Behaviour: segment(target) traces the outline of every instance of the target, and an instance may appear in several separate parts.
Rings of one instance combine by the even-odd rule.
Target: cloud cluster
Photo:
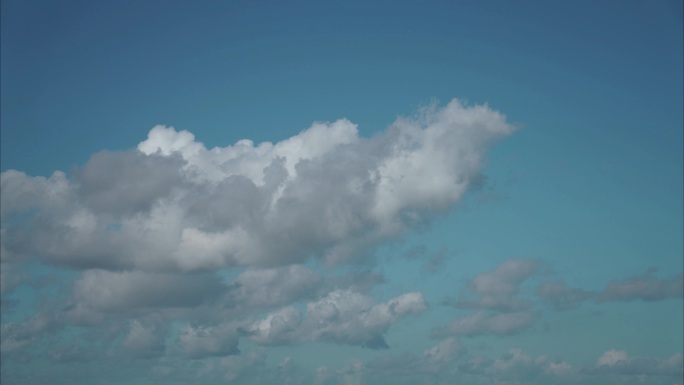
[[[506,353],[497,358],[469,354],[456,339],[451,338],[439,342],[419,355],[411,353],[388,354],[366,361],[356,359],[337,367],[321,366],[312,371],[306,370],[290,357],[286,357],[275,367],[268,368],[264,366],[263,357],[257,352],[251,352],[244,357],[234,356],[218,359],[207,363],[202,379],[214,378],[217,385],[227,380],[241,383],[268,384],[272,383],[317,385],[382,384],[396,384],[400,385],[421,384],[444,385],[458,383],[481,385],[504,384],[508,385],[579,384],[598,385],[639,384],[668,385],[680,383],[682,374],[680,353],[664,359],[648,358],[628,358],[613,365],[572,365],[566,361],[544,355],[533,355],[518,348],[512,348]],[[164,378],[173,378],[178,372],[169,372]],[[598,359],[609,355],[609,350]]]
[[[653,302],[671,299],[682,298],[684,291],[684,277],[681,273],[668,278],[657,278],[655,269],[649,269],[646,273],[609,282],[602,291],[596,292],[579,288],[568,287],[562,280],[542,282],[536,289],[536,295],[549,304],[556,310],[562,311],[575,308],[585,301],[594,300],[600,303],[605,302],[628,302],[638,300],[649,302]]]
[[[541,261],[529,259],[511,259],[503,262],[493,270],[477,274],[467,284],[467,293],[446,302],[460,309],[475,309],[476,313],[456,318],[447,325],[434,328],[432,332],[433,337],[441,337],[449,335],[466,336],[493,335],[504,336],[514,334],[531,327],[539,317],[539,311],[534,309],[536,303],[520,297],[520,286],[540,272]],[[682,273],[666,279],[657,278],[654,270],[649,270],[643,274],[609,282],[600,293],[578,288],[570,288],[561,280],[540,282],[534,293],[543,301],[557,311],[570,310],[589,300],[599,302],[640,300],[650,302],[683,297]]]
[[[383,335],[393,323],[408,315],[421,313],[428,308],[421,292],[410,292],[391,299],[385,303],[376,303],[371,297],[348,290],[337,290],[316,301],[307,303],[305,316],[296,308],[290,306],[268,314],[265,318],[252,324],[250,330],[252,342],[264,345],[286,344],[303,341],[314,341],[363,346],[374,349],[382,349],[388,347]]]
[[[513,334],[532,326],[539,316],[531,309],[532,303],[519,297],[520,285],[539,271],[540,261],[529,259],[512,259],[503,262],[493,270],[478,274],[468,282],[469,296],[463,296],[452,302],[457,308],[466,309],[478,309],[477,313],[454,319],[448,326],[435,328],[432,336],[456,335],[471,336],[491,334],[500,336]]]
[[[48,178],[32,177],[14,169],[2,173],[3,260],[37,257],[50,263],[82,268],[193,271],[232,266],[274,266],[305,262],[313,257],[336,263],[356,258],[358,252],[429,218],[458,201],[478,174],[485,149],[491,141],[514,131],[502,115],[486,106],[466,106],[455,99],[442,108],[427,107],[415,118],[397,120],[389,129],[371,138],[359,137],[356,125],[344,119],[329,123],[318,123],[290,138],[274,144],[266,142],[257,145],[246,139],[233,145],[208,149],[190,133],[157,125],[135,151],[98,153],[72,175],[56,172]]]
[[[681,354],[665,360],[634,358],[619,350],[608,350],[592,367],[581,367],[514,349],[498,360],[469,354],[461,339],[484,335],[507,336],[532,328],[540,313],[522,287],[540,273],[540,261],[516,258],[473,277],[452,303],[459,312],[469,312],[432,331],[436,342],[420,354],[392,352],[369,361],[354,360],[344,367],[321,367],[309,372],[288,357],[275,367],[267,365],[267,347],[318,342],[386,350],[392,342],[388,331],[402,319],[427,312],[428,304],[422,292],[393,293],[381,300],[373,297],[373,288],[385,278],[363,259],[374,246],[425,223],[457,202],[469,187],[480,182],[481,161],[490,142],[514,131],[502,115],[486,106],[468,106],[454,100],[442,108],[428,106],[412,118],[399,118],[389,129],[370,138],[359,137],[357,127],[346,119],[317,124],[279,143],[240,141],[231,146],[207,148],[189,132],[157,125],[134,150],[98,153],[69,175],[59,171],[48,177],[33,177],[12,169],[0,174],[2,332],[0,342],[4,362],[16,365],[1,378],[9,383],[51,383],[53,376],[75,383],[92,382],[92,370],[107,372],[113,382],[128,383],[133,377],[154,383],[203,383],[362,384],[388,382],[395,384],[500,383],[611,383],[616,376],[630,384],[636,372],[655,380],[681,377]],[[609,283],[601,294],[567,287],[561,280],[538,285],[536,295],[558,310],[570,309],[591,298],[600,302],[681,298],[682,275],[661,280],[652,272]],[[39,311],[26,303],[15,313],[13,304],[19,287],[29,286],[42,303]],[[59,282],[42,291],[36,279],[24,269],[49,270]],[[442,265],[448,256],[444,250],[430,256],[423,269],[430,271]],[[45,365],[47,375],[29,374],[31,365]],[[416,248],[408,258],[426,252]],[[129,374],[116,368],[133,368]],[[88,361],[88,371],[78,367]]]

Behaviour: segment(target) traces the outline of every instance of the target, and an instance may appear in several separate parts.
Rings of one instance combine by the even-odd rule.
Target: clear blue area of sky
[[[119,150],[135,147],[156,123],[192,131],[208,147],[229,145],[244,137],[257,142],[282,140],[310,126],[313,121],[329,121],[344,117],[357,124],[364,137],[384,129],[399,115],[406,115],[435,99],[444,103],[454,97],[477,103],[487,103],[521,128],[494,146],[483,170],[494,196],[486,199],[476,193],[425,231],[377,253],[391,253],[414,244],[428,244],[434,253],[444,248],[454,255],[445,266],[453,272],[424,283],[428,300],[437,303],[445,298],[444,285],[459,283],[510,258],[541,258],[573,285],[598,290],[610,280],[639,274],[655,266],[664,277],[682,271],[683,191],[683,50],[681,1],[396,1],[392,2],[322,1],[32,1],[2,0],[1,29],[1,170],[16,169],[32,175],[49,175],[56,170],[72,171],[100,149]],[[565,318],[549,314],[547,321],[554,325],[575,324],[562,341],[571,341],[573,333],[600,330],[589,349],[593,358],[631,334],[635,325],[649,325],[652,331],[650,340],[628,339],[629,350],[664,357],[681,349],[681,309],[662,304],[637,303],[613,305],[603,318],[588,318],[589,310]],[[387,262],[388,289],[412,290],[412,282],[423,278],[411,261]],[[558,341],[538,334],[534,337],[517,336],[516,344],[543,355]],[[567,347],[574,359],[587,355],[587,349]],[[424,332],[435,323],[428,317],[415,326]],[[434,317],[456,315],[437,306]],[[636,323],[620,324],[623,317],[631,317]],[[400,325],[393,341],[402,341]],[[502,352],[511,343],[499,341]]]
[[[15,168],[42,175],[84,163],[96,148],[127,149],[141,140],[152,125],[161,123],[192,131],[208,145],[225,145],[247,136],[256,141],[282,139],[308,126],[312,120],[352,119],[366,135],[384,128],[398,114],[407,113],[433,98],[444,101],[457,97],[490,104],[527,128],[525,146],[541,147],[555,155],[559,148],[572,148],[583,161],[614,159],[636,172],[649,169],[649,161],[662,158],[681,168],[682,85],[681,2],[554,2],[458,1],[373,3],[361,2],[238,2],[118,1],[25,2],[8,0],[2,4],[2,169]],[[650,168],[645,184],[670,171]]]
[[[366,137],[386,127],[400,114],[408,114],[434,98],[444,102],[455,96],[476,103],[487,102],[523,128],[498,145],[488,161],[490,178],[502,185],[504,178],[512,178],[516,204],[506,208],[512,227],[528,234],[543,217],[560,227],[543,226],[535,231],[575,236],[567,227],[596,228],[598,249],[609,231],[617,232],[625,246],[639,249],[640,254],[667,253],[660,238],[671,239],[681,230],[682,202],[682,5],[678,1],[628,2],[479,2],[469,1],[368,3],[342,2],[132,2],[28,2],[8,0],[2,4],[2,170],[17,169],[32,175],[49,175],[55,170],[69,171],[85,162],[95,151],[133,148],[156,123],[189,130],[209,147],[231,144],[240,139],[277,141],[297,133],[315,121],[345,117],[355,122]],[[580,223],[582,211],[601,216],[605,222]],[[544,251],[544,239],[535,246]],[[624,224],[617,229],[606,222]],[[679,256],[680,244],[671,256]]]

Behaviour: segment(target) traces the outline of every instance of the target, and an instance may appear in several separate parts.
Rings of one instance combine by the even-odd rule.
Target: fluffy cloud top
[[[424,108],[416,118],[398,120],[387,130],[371,138],[359,137],[356,125],[344,119],[331,123],[317,123],[301,133],[278,143],[241,141],[231,146],[208,149],[190,133],[161,126],[154,127],[135,151],[98,153],[71,176],[56,171],[50,178],[32,177],[13,169],[2,173],[2,260],[35,258],[79,268],[166,270],[192,271],[227,266],[273,266],[300,263],[316,256],[333,263],[353,259],[358,252],[425,220],[459,200],[477,175],[486,146],[493,140],[514,131],[502,115],[486,106],[466,106],[455,100],[442,108]]]

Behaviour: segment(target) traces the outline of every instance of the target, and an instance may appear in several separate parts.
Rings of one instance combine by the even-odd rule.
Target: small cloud
[[[669,279],[661,279],[655,276],[655,270],[652,269],[643,274],[626,278],[622,280],[617,280],[611,281],[599,295],[599,300],[603,302],[610,301],[629,301],[640,300],[648,302],[658,301],[673,298],[682,298],[684,291],[684,275],[680,273]]]
[[[503,336],[515,334],[532,326],[539,316],[533,312],[525,311],[506,313],[488,313],[483,310],[472,315],[455,319],[447,327],[433,329],[433,336],[448,335],[476,336],[481,335],[496,335]]]
[[[555,309],[561,311],[575,308],[585,301],[593,297],[593,293],[587,290],[570,288],[562,281],[547,281],[540,284],[535,291],[537,295],[551,305]]]
[[[627,351],[621,350],[610,349],[612,350],[607,351],[601,355],[597,361],[596,365],[600,367],[601,366],[613,366],[620,362],[626,362],[628,359]]]
[[[303,316],[295,307],[287,307],[270,313],[264,318],[253,323],[247,330],[252,342],[263,345],[278,345],[312,341],[361,346],[373,349],[382,349],[389,348],[383,336],[395,322],[411,314],[419,314],[427,309],[427,305],[421,293],[415,292],[407,293],[391,299],[385,303],[375,303],[373,299],[363,294],[347,290],[337,290],[316,301],[306,303],[306,311]]]
[[[454,303],[457,308],[488,309],[500,311],[512,311],[528,308],[532,305],[527,301],[522,300],[517,297],[521,283],[536,274],[540,266],[540,261],[529,259],[515,259],[505,261],[494,270],[476,275],[468,284],[468,288],[475,296],[475,298],[461,298]]]

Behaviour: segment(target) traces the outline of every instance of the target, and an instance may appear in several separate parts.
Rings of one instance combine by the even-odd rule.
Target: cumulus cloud
[[[458,343],[449,339],[427,349],[425,354],[421,356],[411,353],[388,354],[379,356],[367,361],[352,359],[348,363],[334,366],[321,366],[313,370],[303,370],[294,359],[287,357],[272,367],[265,366],[265,353],[257,351],[250,351],[243,355],[214,358],[209,358],[196,375],[183,377],[176,367],[166,367],[161,378],[167,381],[180,377],[201,380],[205,383],[217,383],[234,382],[256,384],[343,385],[357,384],[361,385],[390,383],[400,385],[424,384],[443,385],[462,383],[477,385],[505,384],[510,385],[584,384],[599,385],[634,385],[641,384],[668,385],[680,383],[682,356],[677,354],[665,359],[641,358],[626,366],[617,365],[600,367],[592,366],[575,366],[564,360],[552,358],[545,354],[535,355],[518,348],[512,348],[498,358],[482,356],[468,356],[458,348]],[[427,353],[437,351],[446,346],[454,347],[457,353],[444,360],[434,360],[435,356]]]
[[[443,107],[429,106],[410,118],[402,118],[371,138],[360,137],[356,125],[345,119],[313,125],[300,133],[277,143],[254,143],[246,139],[229,146],[208,148],[190,132],[156,125],[134,150],[96,152],[86,164],[68,173],[56,171],[48,177],[30,176],[16,169],[1,172],[0,211],[3,308],[22,282],[15,272],[25,267],[51,265],[74,270],[64,274],[65,291],[50,292],[51,310],[22,320],[2,321],[2,356],[22,354],[22,360],[47,359],[74,366],[82,361],[106,359],[108,370],[136,358],[134,366],[154,365],[150,373],[164,377],[163,383],[190,382],[205,369],[211,382],[248,381],[255,383],[314,383],[314,377],[303,375],[292,360],[283,360],[276,370],[263,370],[266,353],[262,350],[239,354],[240,338],[261,346],[317,342],[387,349],[386,333],[400,319],[427,311],[424,295],[413,291],[380,302],[370,295],[371,289],[385,278],[380,273],[366,270],[370,264],[364,259],[376,245],[424,224],[460,200],[467,189],[478,182],[482,159],[490,143],[514,130],[505,117],[487,106],[467,106],[455,100]],[[411,355],[422,374],[439,377],[442,369],[468,352],[456,338],[450,336],[419,355]],[[378,368],[401,360],[352,365],[335,371],[332,382],[362,381],[366,368]],[[73,383],[87,382],[87,375],[72,371]],[[425,269],[433,269],[445,259],[439,253]],[[477,295],[500,295],[477,289]],[[124,378],[125,373],[113,373],[111,378]]]
[[[230,325],[210,326],[198,326],[186,325],[179,330],[177,342],[185,354],[192,358],[201,358],[213,356],[226,356],[239,353],[238,346],[238,337],[235,331],[235,328]]]
[[[466,354],[467,350],[460,342],[457,338],[450,337],[439,342],[439,343],[424,351],[423,357],[431,361],[442,362],[450,362]]]
[[[681,380],[684,373],[684,366],[683,355],[680,353],[676,353],[665,359],[660,359],[644,357],[632,357],[624,350],[610,349],[602,354],[598,359],[594,368],[586,368],[585,371],[594,375],[603,374],[607,374],[627,376],[639,376],[643,381],[650,380],[654,381],[659,380],[665,380],[672,378]]]
[[[503,336],[515,334],[532,326],[538,317],[537,313],[531,309],[533,302],[519,298],[520,285],[526,280],[536,274],[540,266],[540,261],[529,259],[513,259],[505,261],[492,270],[475,275],[468,283],[467,288],[470,295],[462,295],[459,299],[450,301],[458,308],[465,309],[478,309],[474,314],[457,318],[445,326],[437,327],[432,330],[432,337],[438,337],[449,335],[471,336],[484,335],[494,335]]]
[[[240,305],[259,307],[263,306],[281,306],[314,296],[323,283],[320,275],[312,270],[300,265],[291,265],[286,267],[265,269],[250,269],[239,274],[231,288],[231,300]]]
[[[613,366],[622,361],[626,361],[628,356],[624,350],[618,350],[612,349],[607,351],[601,355],[597,361],[597,366]]]
[[[287,307],[271,313],[261,320],[254,322],[250,328],[251,340],[257,344],[268,345],[314,341],[363,346],[374,349],[388,348],[384,335],[392,324],[407,315],[421,313],[427,309],[427,305],[421,293],[413,292],[404,294],[394,298],[385,303],[377,303],[370,297],[360,293],[348,290],[337,290],[316,301],[307,303],[305,315],[293,307]]]
[[[466,106],[455,100],[441,108],[427,107],[416,118],[400,118],[387,130],[371,138],[359,137],[356,125],[344,119],[329,123],[318,123],[290,138],[274,144],[242,140],[231,146],[208,149],[189,132],[161,126],[154,127],[134,151],[98,153],[70,176],[58,171],[48,178],[30,176],[11,169],[2,173],[2,196],[3,258],[38,257],[48,262],[82,268],[198,271],[225,266],[274,266],[301,263],[314,256],[335,264],[355,258],[358,252],[424,221],[458,201],[478,173],[486,147],[493,140],[514,131],[502,115],[487,106]]]
[[[153,324],[146,325],[137,320],[132,320],[129,326],[129,330],[120,344],[129,351],[139,356],[147,358],[157,357],[163,354],[165,349],[164,336],[164,330]]]
[[[684,275],[680,273],[669,279],[661,279],[655,276],[655,270],[649,270],[646,273],[621,280],[617,280],[611,281],[599,295],[599,300],[604,301],[629,301],[640,300],[649,302],[658,301],[671,298],[682,298],[684,291]]]

